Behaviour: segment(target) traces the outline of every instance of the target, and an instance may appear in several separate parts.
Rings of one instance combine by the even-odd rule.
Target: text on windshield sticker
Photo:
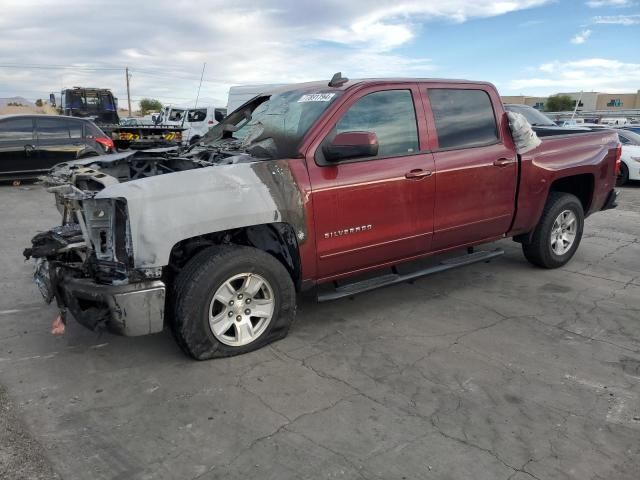
[[[299,102],[327,102],[331,100],[335,95],[335,93],[316,93],[312,94],[306,94],[300,97]]]

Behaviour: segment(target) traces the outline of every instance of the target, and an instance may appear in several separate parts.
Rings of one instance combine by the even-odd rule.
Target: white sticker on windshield
[[[331,100],[335,95],[335,93],[316,93],[312,94],[306,94],[300,97],[299,102],[327,102]]]

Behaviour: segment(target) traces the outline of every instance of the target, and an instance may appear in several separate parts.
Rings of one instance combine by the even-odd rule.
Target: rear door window
[[[416,153],[419,149],[416,117],[412,95],[409,90],[388,90],[376,92],[366,95],[353,104],[336,125],[336,133],[351,131],[366,131],[375,133],[379,141],[378,157]]]
[[[428,89],[428,95],[435,122],[438,140],[439,149],[455,149],[494,144],[498,142],[498,132],[495,117],[490,98],[484,90],[446,89],[437,89]]]
[[[40,119],[37,119],[37,132],[39,140],[57,140],[82,139],[82,123],[73,120],[49,118],[44,118]]]
[[[0,123],[0,141],[5,142],[18,142],[20,141],[33,142],[33,119],[23,119],[11,119],[1,122]]]

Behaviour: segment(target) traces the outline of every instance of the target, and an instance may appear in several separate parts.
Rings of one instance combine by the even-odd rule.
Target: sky
[[[640,0],[262,0],[90,0],[1,0],[0,33],[0,97],[18,96],[48,99],[49,93],[76,85],[112,88],[122,107],[126,105],[125,67],[129,67],[133,104],[143,97],[156,98],[165,104],[194,104],[202,70],[205,65],[199,102],[225,106],[230,85],[300,82],[330,78],[337,71],[350,78],[397,76],[414,77],[461,78],[494,82],[502,95],[543,95],[571,91],[634,92],[640,89]]]

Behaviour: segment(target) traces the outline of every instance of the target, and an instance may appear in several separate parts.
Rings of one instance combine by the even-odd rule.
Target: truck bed
[[[593,196],[585,207],[585,216],[602,208],[611,189],[615,186],[616,172],[616,149],[619,143],[616,132],[612,130],[600,130],[596,131],[573,132],[563,135],[556,135],[541,138],[542,142],[536,149],[519,156],[520,163],[519,176],[519,188],[516,200],[516,210],[510,236],[531,231],[540,216],[547,197],[546,192],[553,189],[554,182],[567,181],[561,179],[579,176],[588,176],[591,181]],[[584,191],[584,198],[591,198],[591,192]]]

